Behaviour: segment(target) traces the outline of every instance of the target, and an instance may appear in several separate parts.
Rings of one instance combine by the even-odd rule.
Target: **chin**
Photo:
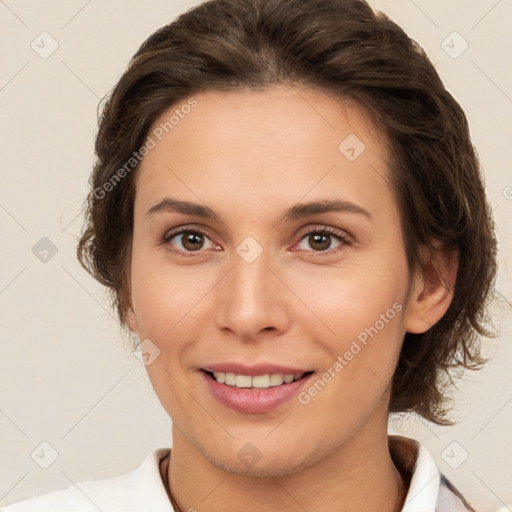
[[[238,437],[231,439],[223,448],[220,444],[215,448],[210,444],[206,445],[194,443],[204,458],[217,468],[231,474],[250,477],[267,477],[272,478],[283,477],[297,473],[315,464],[321,456],[318,450],[312,449],[308,456],[308,448],[302,441],[289,439],[286,445],[281,439],[277,444],[264,439],[252,442],[244,442]],[[301,447],[300,453],[296,447]]]
[[[204,454],[211,464],[220,469],[228,473],[240,476],[252,477],[271,478],[283,477],[294,474],[304,469],[310,465],[305,462],[292,461],[284,455],[274,454],[270,460],[263,455],[259,460],[252,465],[248,463],[241,462],[236,455],[231,457],[219,456],[216,454]]]

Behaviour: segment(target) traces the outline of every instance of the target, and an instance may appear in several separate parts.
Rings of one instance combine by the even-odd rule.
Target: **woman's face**
[[[406,301],[410,283],[397,201],[390,187],[383,140],[362,109],[314,90],[275,86],[264,92],[207,92],[196,95],[193,109],[174,105],[155,123],[150,134],[155,144],[145,158],[137,176],[131,272],[129,324],[143,342],[149,376],[157,394],[182,439],[218,467],[239,474],[284,475],[305,468],[356,445],[369,446],[367,440],[386,435],[389,388],[408,320]]]

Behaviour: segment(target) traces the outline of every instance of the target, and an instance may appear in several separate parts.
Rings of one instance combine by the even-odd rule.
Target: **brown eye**
[[[312,251],[307,247],[299,246],[299,248],[311,252],[318,252],[330,254],[337,251],[340,246],[348,245],[346,238],[340,233],[331,229],[325,228],[321,229],[316,229],[304,234],[301,240],[301,245],[305,239],[307,244]],[[334,248],[332,247],[333,239],[337,239],[338,243]]]
[[[204,244],[204,238],[202,234],[198,233],[190,233],[186,235],[185,234],[181,235],[182,237],[182,243],[183,247],[187,250],[196,250],[201,249]]]
[[[331,239],[330,235],[320,234],[311,234],[308,238],[308,242],[312,248],[322,251],[328,249],[331,244]]]
[[[169,244],[177,249],[178,252],[188,253],[193,252],[197,252],[204,248],[212,248],[214,244],[209,239],[205,233],[196,229],[183,229],[179,231],[172,233],[166,236],[163,241],[165,244]],[[205,247],[205,246],[209,240],[210,247]]]

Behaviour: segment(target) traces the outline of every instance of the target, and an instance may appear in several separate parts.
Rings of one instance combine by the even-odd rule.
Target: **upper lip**
[[[247,365],[242,363],[230,362],[225,363],[211,364],[210,365],[202,366],[201,369],[209,372],[230,373],[241,375],[247,375],[254,376],[270,374],[282,374],[287,375],[305,373],[312,370],[293,367],[288,367],[271,363],[262,363],[254,365]]]

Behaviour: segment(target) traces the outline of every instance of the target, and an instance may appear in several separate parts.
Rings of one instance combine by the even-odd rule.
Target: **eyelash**
[[[350,243],[346,237],[338,231],[329,227],[325,227],[321,228],[312,228],[301,235],[300,241],[313,234],[317,234],[328,235],[338,240],[341,244],[334,249],[329,249],[322,251],[306,251],[309,252],[316,253],[320,255],[327,255],[334,254],[342,250],[344,246],[350,245]],[[203,230],[197,227],[191,228],[184,227],[165,236],[162,240],[160,245],[167,245],[174,238],[185,233],[201,235],[209,238],[207,233]],[[197,251],[184,251],[177,249],[171,249],[175,252],[179,252],[183,257],[193,257],[204,251],[199,250]]]
[[[316,255],[330,255],[335,254],[342,250],[344,246],[348,246],[349,244],[348,238],[333,228],[327,227],[320,228],[312,228],[303,233],[300,238],[299,242],[313,234],[327,235],[338,240],[340,242],[341,242],[339,246],[333,249],[322,250],[318,251],[310,250],[312,251],[306,251]]]

